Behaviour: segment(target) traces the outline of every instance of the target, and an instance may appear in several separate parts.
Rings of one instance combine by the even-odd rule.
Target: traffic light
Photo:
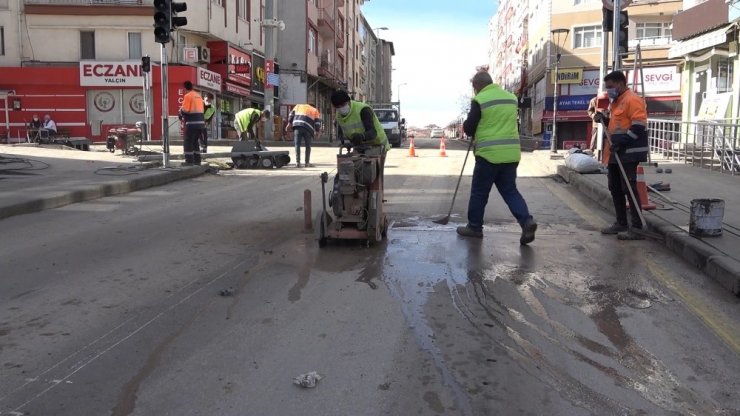
[[[164,44],[169,43],[171,39],[171,32],[177,28],[187,25],[187,18],[177,16],[177,13],[187,11],[187,4],[184,2],[174,2],[171,0],[154,0],[154,7],[155,11],[154,18],[154,33],[156,42]]]
[[[154,18],[154,31],[155,41],[158,43],[165,44],[170,42],[171,20],[171,0],[154,0],[154,7],[155,11]]]
[[[626,54],[628,51],[628,45],[629,39],[628,35],[629,23],[629,18],[627,10],[620,12],[619,21],[619,26],[618,31],[614,33],[617,44],[618,45],[620,54]]]
[[[142,59],[142,66],[141,64],[142,71],[146,73],[150,72],[151,68],[150,57],[148,56],[144,56],[140,59]]]
[[[602,26],[603,32],[612,32],[613,30],[613,11],[608,9],[606,7],[602,8]]]
[[[187,4],[184,2],[171,2],[171,31],[173,31],[177,28],[187,25],[187,17],[178,17],[177,13],[187,11]]]

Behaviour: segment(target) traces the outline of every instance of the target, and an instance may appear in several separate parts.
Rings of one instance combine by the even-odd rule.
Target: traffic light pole
[[[613,38],[612,45],[613,56],[612,65],[612,71],[616,71],[621,69],[621,60],[619,40],[619,33],[621,13],[621,0],[613,0],[614,7],[612,33]]]
[[[265,99],[265,109],[270,110],[271,116],[266,119],[264,125],[264,141],[272,140],[274,136],[274,116],[277,112],[273,108],[274,98],[273,94],[274,86],[268,86],[265,79],[264,101]],[[265,30],[265,59],[270,60],[274,62],[275,56],[275,44],[276,40],[275,25],[272,24],[268,25],[262,25]],[[276,19],[277,11],[277,0],[267,0],[265,3],[265,20],[271,21]]]
[[[168,96],[168,67],[165,43],[162,43],[160,48],[161,56],[161,64],[160,68],[161,74],[162,102],[162,134],[163,156],[163,166],[168,169],[169,165],[170,153],[169,145]]]

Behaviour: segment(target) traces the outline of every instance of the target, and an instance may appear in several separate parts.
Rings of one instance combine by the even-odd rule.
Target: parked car
[[[430,138],[443,138],[444,136],[443,130],[441,129],[432,129],[430,134]]]

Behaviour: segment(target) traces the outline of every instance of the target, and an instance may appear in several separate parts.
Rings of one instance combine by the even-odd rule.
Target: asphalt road
[[[386,242],[368,248],[363,244],[335,243],[319,250],[313,234],[303,232],[303,190],[312,189],[314,213],[320,205],[319,172],[332,170],[332,149],[314,149],[315,168],[224,172],[139,192],[1,220],[0,241],[0,415],[740,415],[740,302],[651,241],[619,242],[595,231],[610,218],[569,192],[565,186],[548,176],[553,170],[541,156],[526,155],[520,167],[520,188],[541,228],[531,247],[519,247],[519,229],[495,192],[491,198],[483,241],[457,238],[454,227],[463,224],[472,169],[469,161],[450,225],[440,226],[431,221],[446,214],[467,144],[448,142],[448,158],[438,157],[437,140],[416,139],[418,158],[408,158],[408,149],[393,150],[386,164],[386,208],[393,222]],[[324,376],[313,390],[293,385],[294,376],[312,371]]]

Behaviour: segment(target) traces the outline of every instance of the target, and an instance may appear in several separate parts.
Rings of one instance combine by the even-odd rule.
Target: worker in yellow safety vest
[[[368,104],[353,100],[345,90],[338,90],[332,94],[331,99],[332,105],[336,111],[336,116],[339,141],[344,145],[347,139],[358,150],[367,155],[381,155],[381,172],[384,165],[387,151],[391,148],[384,130],[373,110]]]
[[[263,121],[270,117],[270,111],[257,109],[257,108],[246,107],[235,114],[235,127],[240,136],[240,140],[247,140],[252,139],[256,141],[258,148],[262,148],[260,142],[254,130],[254,128],[259,121]]]
[[[494,83],[488,72],[477,72],[471,80],[475,94],[466,120],[463,125],[464,131],[474,142],[475,165],[468,208],[468,224],[457,228],[457,233],[465,237],[482,237],[485,210],[493,184],[522,228],[520,244],[525,245],[534,241],[537,224],[529,212],[526,202],[516,187],[517,168],[521,157],[521,151],[518,127],[518,101],[516,96]]]

